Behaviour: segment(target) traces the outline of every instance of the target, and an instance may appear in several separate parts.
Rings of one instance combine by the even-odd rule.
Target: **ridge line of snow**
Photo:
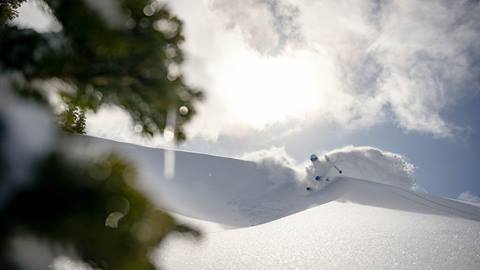
[[[410,194],[416,197],[429,202],[435,205],[447,208],[442,211],[450,212],[457,216],[459,215],[469,219],[480,221],[480,217],[476,214],[454,207],[449,206],[425,197],[420,194],[413,191],[408,192],[408,194]],[[403,197],[407,199],[407,200],[411,200],[411,199],[404,195],[397,192],[391,191],[391,192]],[[415,202],[423,204],[423,205],[432,209],[437,210],[439,210],[427,204],[416,201]],[[387,185],[391,187],[389,188],[400,189],[399,187],[389,185]],[[450,208],[450,211],[446,210]]]

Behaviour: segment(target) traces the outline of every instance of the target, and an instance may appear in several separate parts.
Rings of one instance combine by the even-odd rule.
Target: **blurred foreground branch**
[[[39,32],[14,25],[11,21],[17,14],[17,10],[23,1],[1,0],[0,5],[0,113],[0,269],[27,269],[23,256],[15,256],[12,245],[16,238],[26,235],[63,247],[73,247],[74,255],[94,267],[105,269],[154,269],[148,255],[171,232],[187,233],[199,238],[200,233],[187,226],[179,224],[167,213],[161,210],[136,188],[137,176],[134,167],[117,155],[79,157],[70,151],[76,142],[52,124],[55,120],[68,133],[85,133],[86,112],[95,112],[106,104],[117,106],[128,112],[135,125],[140,125],[143,135],[162,134],[167,127],[167,115],[169,111],[177,114],[174,133],[178,141],[186,139],[182,126],[195,114],[195,103],[203,98],[201,92],[186,85],[180,68],[184,58],[180,45],[183,41],[182,22],[158,1],[143,0],[89,1],[41,0],[45,10],[61,27],[50,32]],[[51,101],[53,96],[62,102],[61,107]],[[36,267],[45,269],[50,266],[37,264]]]

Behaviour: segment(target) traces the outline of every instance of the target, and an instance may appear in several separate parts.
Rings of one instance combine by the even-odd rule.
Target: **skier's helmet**
[[[313,162],[317,160],[318,160],[318,159],[317,155],[313,154],[310,156],[310,160]]]

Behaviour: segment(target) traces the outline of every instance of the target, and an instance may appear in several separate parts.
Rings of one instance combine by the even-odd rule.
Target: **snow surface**
[[[92,138],[80,137],[75,151],[80,154],[117,151],[121,152],[137,165],[142,180],[140,188],[186,223],[196,226],[205,232],[204,240],[198,242],[174,236],[169,238],[154,258],[157,263],[169,269],[480,269],[480,207],[452,200],[414,192],[413,166],[402,156],[368,147],[348,147],[327,153],[328,157],[344,171],[341,175],[327,167],[321,155],[318,164],[309,165],[304,172],[282,159],[270,158],[265,154],[256,162],[179,151],[175,152],[176,165],[174,179],[165,179],[163,175],[164,150],[149,148]],[[312,175],[324,174],[331,179],[330,183],[319,191],[309,192],[304,188],[312,184]],[[311,153],[305,153],[307,159]]]

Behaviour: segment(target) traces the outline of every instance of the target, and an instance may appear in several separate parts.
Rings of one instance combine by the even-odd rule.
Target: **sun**
[[[322,70],[326,69],[325,64],[308,53],[299,53],[274,57],[263,56],[252,52],[244,52],[231,59],[226,65],[216,84],[221,90],[224,98],[225,106],[233,116],[233,118],[256,128],[261,128],[267,125],[291,119],[304,118],[321,103],[321,93],[324,89],[322,81]]]

